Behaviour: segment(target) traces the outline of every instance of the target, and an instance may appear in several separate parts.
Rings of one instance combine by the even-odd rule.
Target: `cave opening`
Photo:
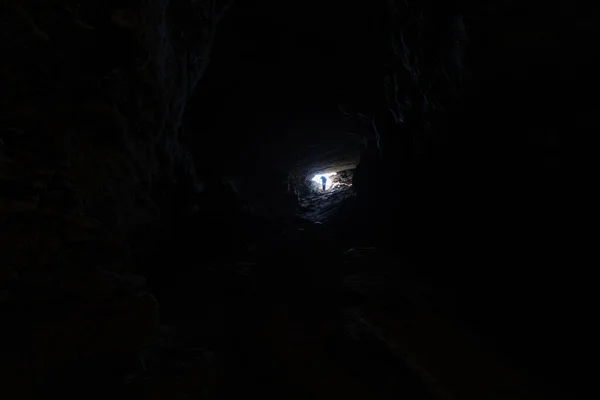
[[[334,179],[330,177],[337,175],[336,171],[330,173],[322,174],[317,174],[312,177],[311,181],[317,183],[316,189],[317,188],[321,187],[318,185],[322,185],[322,191],[330,190],[334,187],[333,185]],[[313,185],[313,188],[315,188],[315,185]]]
[[[297,196],[298,202],[297,215],[310,221],[323,223],[329,221],[341,208],[350,204],[355,197],[355,193],[352,187],[352,180],[354,169],[343,169],[338,171],[319,171],[318,173],[312,172],[301,179],[297,181],[296,185],[293,189]],[[324,182],[322,178],[326,178]]]
[[[323,193],[327,191],[331,191],[340,190],[352,187],[352,181],[353,169],[347,169],[345,170],[314,174],[310,180],[312,189],[318,193]]]

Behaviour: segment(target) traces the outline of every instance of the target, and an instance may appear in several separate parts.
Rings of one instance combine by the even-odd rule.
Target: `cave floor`
[[[490,358],[471,346],[469,338],[429,308],[430,288],[415,268],[398,250],[392,252],[340,237],[326,224],[315,224],[302,217],[283,222],[230,217],[227,221],[190,218],[173,225],[156,227],[163,234],[153,247],[142,237],[146,252],[137,259],[141,275],[147,277],[148,287],[160,304],[161,325],[146,344],[142,357],[129,358],[123,354],[108,354],[102,359],[81,360],[77,364],[56,372],[37,387],[48,396],[102,398],[106,397],[152,399],[237,398],[244,396],[299,399],[312,398],[388,399],[395,398],[422,399],[445,398],[448,388],[434,382],[425,368],[452,374],[445,379],[471,391],[460,398],[481,398],[484,389],[499,384],[488,377],[505,377],[508,373],[489,363]],[[107,374],[117,364],[121,373]]]
[[[211,260],[188,266],[168,283],[157,277],[154,290],[160,303],[165,325],[172,327],[173,347],[165,349],[165,354],[147,363],[147,377],[154,373],[164,379],[168,373],[171,390],[197,394],[210,389],[220,398],[235,398],[250,394],[270,398],[396,398],[427,399],[432,398],[426,387],[398,354],[394,354],[364,318],[366,303],[382,302],[386,296],[390,307],[394,301],[385,295],[385,285],[376,270],[367,271],[367,266],[378,256],[374,248],[345,252],[347,244],[339,242],[327,227],[298,220],[285,224],[275,223],[263,225],[242,248],[224,250]],[[154,392],[157,382],[142,379],[138,381],[144,391]],[[169,353],[179,354],[184,360],[165,361]],[[328,198],[348,195],[340,191],[329,194]],[[402,301],[395,305],[401,309],[408,306]]]
[[[325,191],[316,191],[301,199],[300,204],[301,211],[299,215],[307,220],[315,222],[324,222],[334,215],[343,202],[354,197],[355,194],[351,186],[341,186]]]

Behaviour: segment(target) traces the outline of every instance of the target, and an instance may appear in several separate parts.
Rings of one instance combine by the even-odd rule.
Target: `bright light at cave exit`
[[[332,185],[332,179],[329,178],[334,175],[338,174],[334,172],[332,173],[315,175],[311,180],[319,184],[320,188],[322,184],[321,177],[323,177],[323,176],[327,178],[326,185],[326,190],[327,190],[331,189]]]

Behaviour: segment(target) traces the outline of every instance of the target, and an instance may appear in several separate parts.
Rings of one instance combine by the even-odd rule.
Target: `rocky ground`
[[[351,187],[337,187],[330,190],[322,192],[317,191],[303,198],[300,205],[301,209],[300,215],[309,220],[315,222],[322,222],[326,221],[335,214],[342,202],[350,200],[355,196],[354,192]]]
[[[433,294],[433,287],[401,251],[369,247],[339,239],[334,229],[322,224],[313,224],[301,219],[287,222],[249,220],[226,221],[234,230],[216,231],[212,222],[192,220],[170,231],[169,238],[139,259],[141,273],[148,277],[147,287],[160,303],[161,324],[148,329],[143,349],[110,383],[105,372],[124,362],[114,354],[104,364],[90,358],[90,371],[83,370],[81,361],[76,362],[76,378],[70,373],[63,373],[64,388],[73,389],[73,381],[86,382],[81,391],[88,393],[90,387],[102,388],[112,395],[132,393],[141,398],[192,397],[231,398],[249,394],[266,397],[321,398],[342,395],[352,398],[445,398],[457,393],[463,398],[502,398],[508,394],[513,398],[545,398],[535,394],[534,381],[503,364],[485,344],[474,337],[439,305],[442,293]],[[199,242],[211,251],[195,252]],[[52,385],[62,381],[52,378]],[[171,274],[163,273],[167,265]]]
[[[131,253],[139,275],[111,272],[100,266],[61,281],[61,272],[41,274],[39,286],[15,278],[5,291],[2,306],[5,323],[2,344],[6,369],[3,374],[18,398],[103,398],[109,397],[150,399],[231,398],[248,395],[272,398],[327,398],[334,397],[387,399],[401,397],[413,399],[441,398],[468,388],[461,398],[485,398],[486,394],[507,391],[532,395],[527,380],[497,365],[458,328],[435,309],[430,284],[421,278],[413,264],[399,252],[338,238],[335,228],[298,219],[287,221],[266,221],[247,216],[227,219],[189,218],[174,225],[148,227]],[[439,363],[462,359],[455,369]],[[453,353],[440,358],[438,351]]]
[[[399,355],[395,355],[362,316],[366,298],[383,289],[382,276],[365,276],[365,261],[374,257],[373,249],[344,252],[346,245],[338,242],[327,228],[298,220],[287,224],[250,221],[237,222],[233,230],[211,233],[211,221],[189,220],[162,243],[138,258],[139,272],[147,277],[112,273],[100,266],[77,281],[61,282],[59,277],[47,273],[42,277],[55,283],[43,285],[44,293],[16,279],[3,300],[3,315],[13,316],[4,332],[3,346],[20,361],[12,360],[21,368],[11,373],[21,381],[14,389],[29,388],[35,398],[117,397],[152,398],[235,398],[242,395],[295,398],[323,398],[342,393],[349,398],[388,398],[392,393],[410,394],[410,398],[429,398],[426,387],[421,385]],[[252,229],[251,241],[238,241],[231,235]],[[200,244],[212,251],[199,253],[193,250]],[[28,398],[22,391],[14,398]],[[92,279],[95,291],[89,291]]]

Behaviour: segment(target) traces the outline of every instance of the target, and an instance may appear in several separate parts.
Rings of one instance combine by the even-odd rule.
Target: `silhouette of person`
[[[326,190],[326,186],[327,178],[324,176],[322,176],[321,179],[322,183],[322,187],[323,191]]]

